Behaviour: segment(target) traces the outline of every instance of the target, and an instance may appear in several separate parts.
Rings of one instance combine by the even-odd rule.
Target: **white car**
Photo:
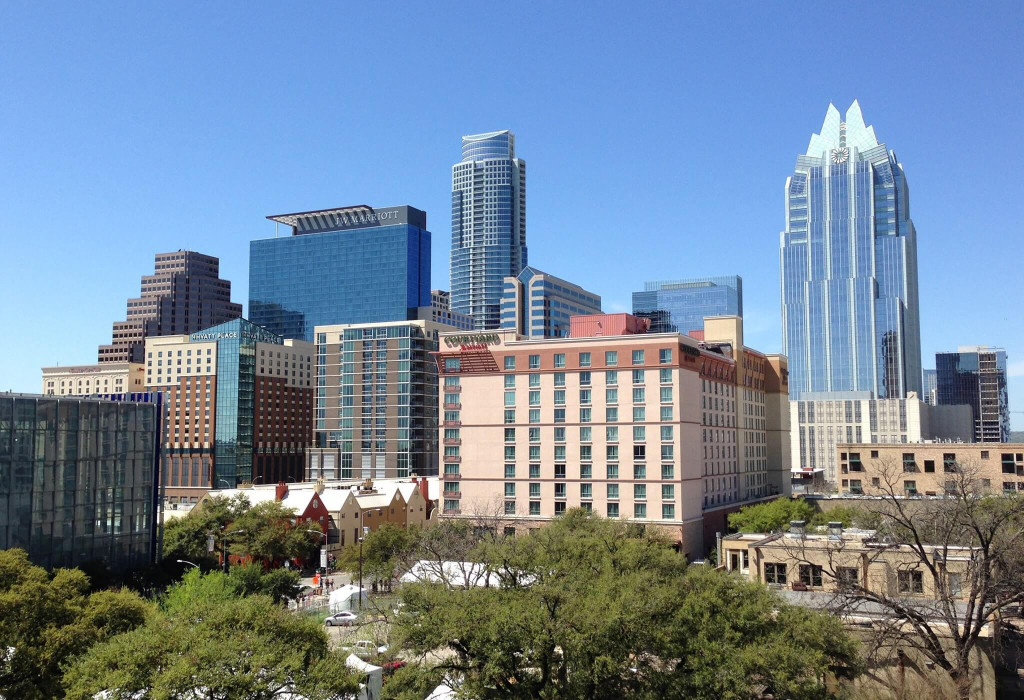
[[[357,614],[350,611],[345,611],[329,615],[324,621],[325,626],[350,626],[356,623],[358,618]]]
[[[352,651],[357,655],[365,654],[366,655],[383,654],[387,652],[390,647],[386,644],[377,646],[374,642],[367,640],[360,640],[353,643],[351,647]]]

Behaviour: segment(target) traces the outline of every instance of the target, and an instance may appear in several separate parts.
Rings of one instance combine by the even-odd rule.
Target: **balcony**
[[[450,386],[447,385],[443,387],[444,393],[461,393],[462,388],[460,385]]]
[[[445,403],[443,406],[445,410],[461,410],[461,403]]]
[[[461,509],[456,508],[454,509],[446,509],[444,510],[444,514],[449,515],[460,515],[461,513]]]
[[[448,445],[455,446],[462,444],[461,438],[444,438],[443,443],[444,445]]]
[[[445,472],[442,476],[445,481],[461,481],[461,474],[457,473],[451,473]]]
[[[444,463],[461,463],[461,456],[455,455],[445,455],[443,459]]]
[[[457,499],[461,498],[461,493],[458,491],[444,491],[442,495],[444,499]]]
[[[443,422],[443,427],[460,427],[462,424],[460,420],[447,420]]]

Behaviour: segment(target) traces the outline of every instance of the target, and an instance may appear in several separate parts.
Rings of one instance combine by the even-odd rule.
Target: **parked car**
[[[356,623],[358,618],[357,614],[350,611],[344,611],[328,616],[324,621],[325,626],[350,626]]]
[[[379,654],[383,654],[387,652],[389,648],[387,644],[377,646],[374,642],[367,640],[360,640],[355,642],[351,646],[351,650],[358,656],[373,656]]]

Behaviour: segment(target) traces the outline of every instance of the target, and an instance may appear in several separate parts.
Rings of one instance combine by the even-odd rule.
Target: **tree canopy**
[[[394,573],[406,554],[414,548],[420,534],[418,530],[402,527],[386,521],[378,528],[370,532],[364,540],[362,548],[362,567],[365,581],[376,582],[390,591]],[[359,546],[350,546],[344,549],[337,565],[340,570],[356,573],[359,569],[360,551]]]
[[[161,612],[151,617],[145,625],[94,646],[69,668],[66,678],[68,697],[87,700],[106,690],[110,699],[134,699],[139,692],[154,698],[193,697],[198,688],[211,700],[246,698],[252,700],[270,699],[292,691],[314,700],[333,698],[358,691],[358,678],[347,669],[343,657],[329,650],[327,635],[314,619],[294,615],[265,595],[237,596],[229,576],[217,571],[204,576],[195,569],[167,593]]]
[[[490,587],[455,588],[441,583],[415,583],[402,586],[403,609],[396,619],[395,633],[405,649],[416,656],[434,652],[442,661],[420,673],[441,674],[470,697],[665,698],[749,697],[766,685],[780,698],[828,698],[823,679],[831,671],[854,673],[859,669],[855,645],[835,618],[787,606],[769,589],[706,567],[688,565],[665,541],[616,521],[599,519],[582,511],[571,511],[550,525],[523,537],[483,540],[476,550],[501,585]],[[416,685],[416,668],[397,678],[393,696],[401,697],[401,684]]]
[[[767,533],[785,529],[791,521],[796,520],[810,521],[815,516],[815,508],[805,501],[800,499],[779,498],[774,500],[745,507],[738,511],[728,515],[728,523],[730,528],[743,532],[756,532]]]
[[[23,550],[0,550],[0,650],[10,650],[0,656],[0,697],[30,700],[64,697],[62,666],[95,644],[143,625],[153,612],[153,606],[134,593],[124,590],[89,593],[89,579],[83,572],[73,569],[59,569],[51,576],[46,570],[31,563]]]

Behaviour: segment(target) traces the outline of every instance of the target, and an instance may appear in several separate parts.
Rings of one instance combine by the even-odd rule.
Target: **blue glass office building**
[[[601,297],[574,284],[527,266],[517,277],[507,277],[504,282],[504,289],[501,301],[501,328],[515,330],[521,335],[531,338],[549,338],[568,337],[570,328],[570,317],[574,315],[601,314]]]
[[[1007,383],[1007,355],[1004,349],[984,346],[962,346],[955,352],[936,353],[937,405],[970,405],[973,411],[974,423],[974,439],[978,442],[1008,442],[1010,438],[1010,416]]]
[[[780,254],[783,333],[783,352],[788,356],[790,398],[797,399],[806,392],[868,391],[875,398],[904,398],[909,390],[921,394],[922,375],[918,302],[916,234],[909,210],[909,192],[904,172],[894,153],[876,139],[873,127],[865,125],[859,104],[855,101],[844,117],[830,104],[820,133],[812,135],[806,154],[798,156],[794,173],[786,181],[786,230],[781,233]]]
[[[426,212],[407,206],[373,209],[366,205],[271,216],[270,220],[289,227],[289,235],[250,241],[249,316],[251,321],[282,337],[314,341],[314,326],[346,323],[359,323],[416,318],[416,308],[430,306],[431,233],[426,229]]]
[[[650,332],[676,332],[687,334],[693,330],[704,330],[703,318],[707,316],[730,315],[743,316],[742,279],[738,276],[721,276],[668,281],[645,281],[644,290],[632,294],[633,315],[651,319]]]
[[[475,330],[495,329],[501,324],[500,307],[505,277],[518,275],[528,263],[526,241],[526,163],[515,157],[515,136],[508,130],[462,137],[462,160],[452,166],[452,240],[450,256],[451,311],[471,316]]]

